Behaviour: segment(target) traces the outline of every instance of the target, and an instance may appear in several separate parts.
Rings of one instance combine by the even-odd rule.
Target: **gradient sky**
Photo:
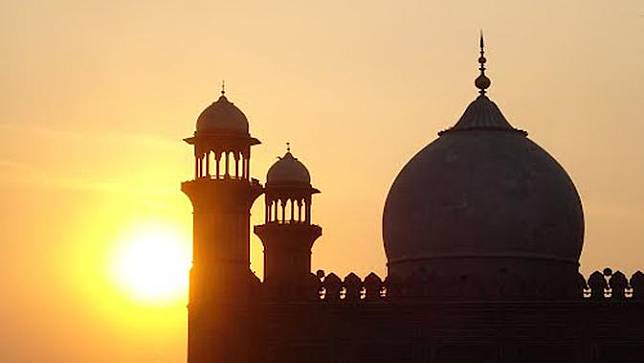
[[[323,191],[314,202],[313,220],[325,229],[314,249],[313,266],[341,274],[386,271],[381,235],[381,212],[389,186],[406,161],[436,137],[436,132],[453,124],[476,94],[474,87],[479,27],[487,34],[489,76],[493,83],[490,94],[514,126],[525,129],[567,169],[582,196],[586,219],[586,241],[581,263],[584,273],[610,265],[629,274],[644,266],[644,147],[641,141],[644,130],[644,5],[640,0],[624,1],[334,1],[0,1],[0,243],[0,361],[7,363],[176,363],[185,361],[186,300],[158,306],[141,305],[114,291],[106,277],[106,258],[123,232],[144,223],[170,226],[190,236],[191,205],[178,186],[193,174],[192,151],[180,139],[192,134],[197,114],[218,96],[219,84],[225,78],[229,97],[250,119],[251,133],[264,142],[253,150],[252,174],[260,180],[290,140],[294,154],[310,168],[314,185]],[[261,246],[256,238],[252,241],[254,270],[261,272]],[[260,200],[253,208],[253,223],[260,223],[264,209]]]

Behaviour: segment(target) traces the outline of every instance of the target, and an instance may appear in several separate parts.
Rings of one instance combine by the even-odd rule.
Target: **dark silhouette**
[[[265,190],[265,224],[254,227],[254,231],[262,240],[264,247],[264,284],[267,299],[287,300],[297,296],[315,291],[319,281],[312,281],[310,274],[311,268],[311,249],[315,241],[321,234],[321,227],[311,224],[311,195],[320,192],[311,186],[309,173],[305,166],[290,153],[290,146],[287,146],[287,153],[268,170]]]
[[[342,278],[333,273],[311,273],[311,248],[323,230],[312,223],[312,195],[320,192],[312,186],[308,169],[289,151],[269,169],[265,188],[250,176],[250,147],[260,142],[249,134],[246,116],[223,95],[200,115],[194,136],[184,140],[195,148],[195,179],[181,184],[194,206],[194,256],[190,279],[188,363],[247,363],[380,362],[385,363],[498,362],[644,362],[644,274],[637,272],[629,278],[619,271],[596,271],[586,279],[577,269],[583,243],[584,223],[581,203],[573,182],[560,164],[521,131],[511,126],[498,107],[485,94],[491,82],[485,74],[484,44],[481,36],[480,75],[475,82],[480,94],[467,108],[460,120],[415,156],[401,171],[388,194],[383,217],[383,231],[389,274],[384,280],[372,272],[363,279],[352,273]],[[264,244],[265,278],[261,283],[249,269],[250,209],[257,196],[265,194],[265,223],[253,228]]]

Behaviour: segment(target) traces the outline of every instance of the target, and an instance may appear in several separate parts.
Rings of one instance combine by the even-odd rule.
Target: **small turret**
[[[290,153],[290,147],[287,143],[287,152],[268,171],[265,189],[265,224],[254,227],[254,231],[261,239],[264,246],[264,279],[266,288],[270,295],[276,297],[283,297],[297,295],[300,289],[309,277],[311,268],[311,250],[314,242],[321,234],[322,228],[311,223],[311,209],[312,195],[320,192],[311,186],[310,175],[306,167]]]

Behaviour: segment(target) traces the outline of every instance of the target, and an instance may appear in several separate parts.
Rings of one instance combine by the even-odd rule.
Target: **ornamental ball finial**
[[[476,79],[474,83],[477,88],[478,88],[481,95],[484,95],[491,84],[491,81],[485,74],[486,67],[485,66],[487,60],[485,56],[485,46],[483,32],[481,29],[480,34],[479,44],[480,48],[480,55],[478,59],[479,65],[480,75]]]

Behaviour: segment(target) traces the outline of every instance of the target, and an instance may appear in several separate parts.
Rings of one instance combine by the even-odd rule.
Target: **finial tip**
[[[478,61],[480,65],[479,69],[481,74],[476,78],[475,82],[475,86],[479,89],[479,93],[482,95],[486,94],[486,89],[490,87],[491,83],[490,79],[484,74],[486,69],[485,65],[487,61],[485,57],[485,47],[484,40],[483,31],[481,28],[480,33],[480,38],[479,42],[480,48],[480,55]]]
[[[291,148],[290,150],[290,142],[286,142],[287,150],[287,152],[290,152]]]
[[[484,30],[480,29],[480,42],[479,40],[481,50],[484,50],[485,45],[484,44],[484,38],[483,31]]]
[[[221,95],[225,95],[225,80],[222,80],[221,87]]]

